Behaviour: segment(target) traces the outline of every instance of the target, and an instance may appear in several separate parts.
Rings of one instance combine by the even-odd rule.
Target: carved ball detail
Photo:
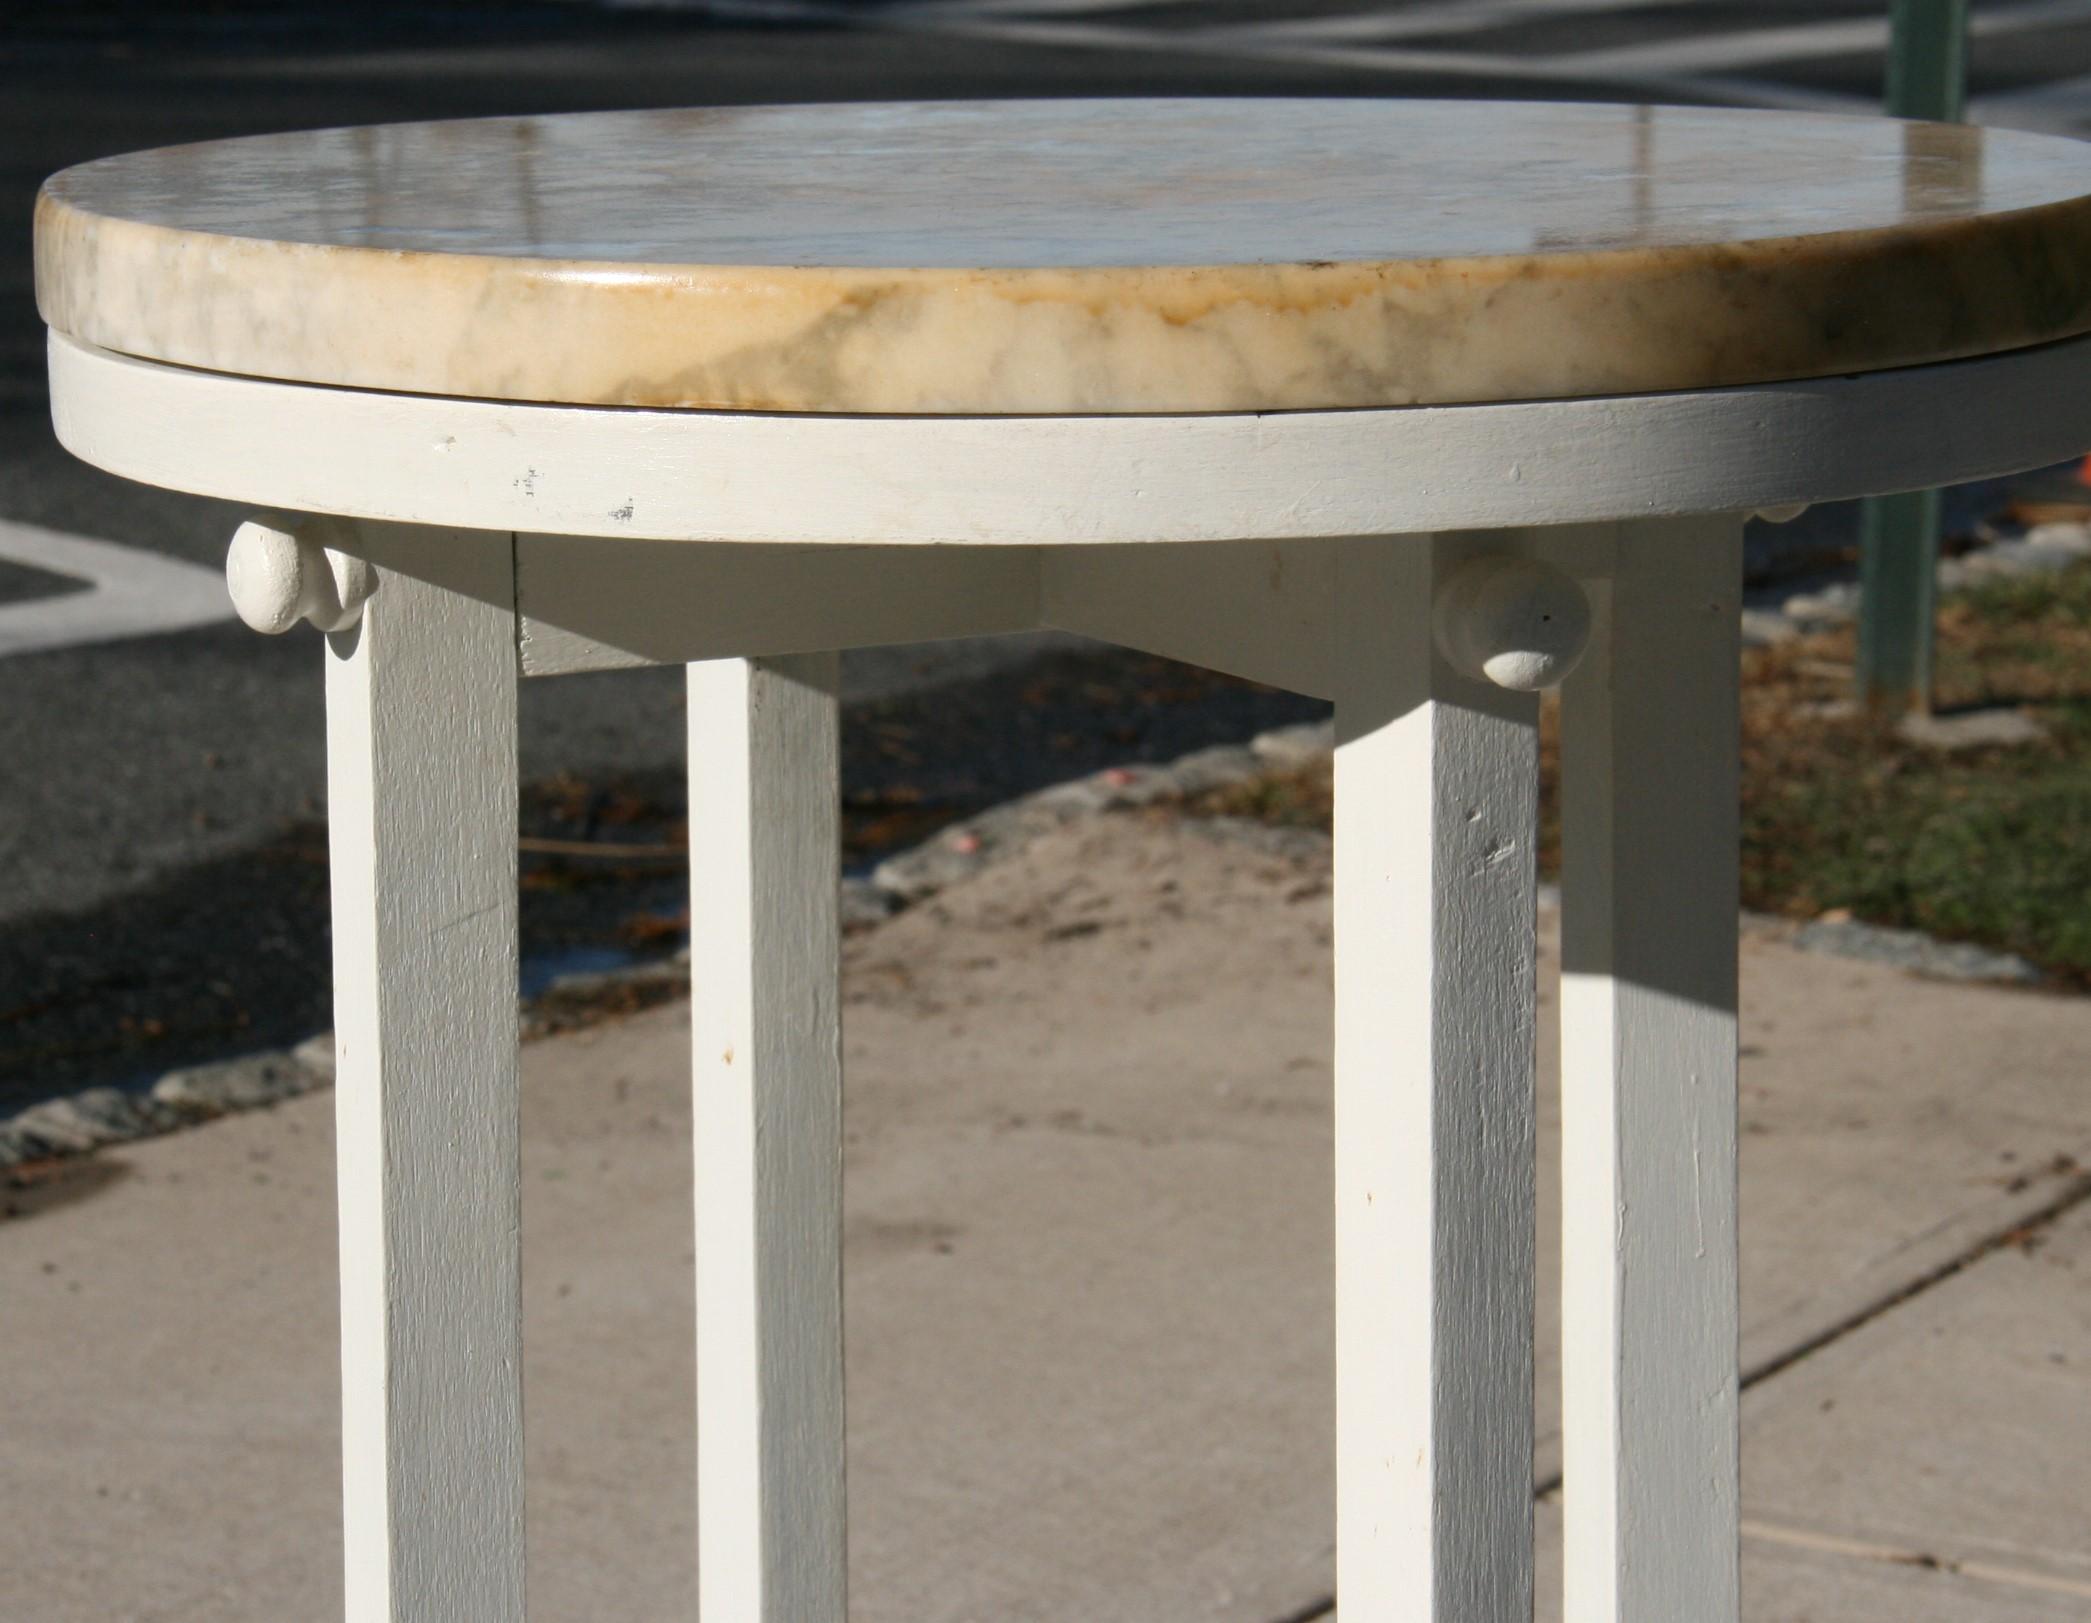
[[[369,562],[323,545],[318,523],[287,529],[251,520],[238,528],[229,547],[226,566],[228,589],[238,615],[249,627],[267,634],[281,634],[303,619],[324,632],[338,631],[354,625],[376,584],[376,574]]]
[[[1473,559],[1457,570],[1438,592],[1433,615],[1437,644],[1445,659],[1462,674],[1515,691],[1530,692],[1559,684],[1573,669],[1587,646],[1591,621],[1589,601],[1578,583],[1558,569],[1534,560],[1503,555]]]

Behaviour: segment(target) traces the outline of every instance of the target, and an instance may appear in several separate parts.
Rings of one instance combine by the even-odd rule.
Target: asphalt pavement
[[[29,262],[31,201],[43,175],[121,150],[275,129],[503,113],[794,100],[1093,94],[1363,94],[1753,100],[1865,108],[1880,83],[1879,3],[1646,5],[1645,0],[1468,0],[1467,4],[1244,0],[936,0],[848,5],[769,0],[637,8],[564,0],[428,7],[238,3],[168,9],[115,0],[14,9],[0,38],[0,521],[120,543],[215,571],[239,510],[118,481],[71,460],[50,437]],[[326,1023],[320,651],[308,634],[268,640],[230,623],[0,658],[0,1113],[85,1082],[142,1080],[163,1066],[296,1037]],[[1315,712],[1309,703],[1072,642],[1016,640],[860,655],[849,662],[846,778],[860,841],[896,838],[996,798],[1111,761],[1165,756]],[[524,701],[525,826],[563,833],[614,824],[673,839],[682,751],[680,673],[655,670],[528,685]],[[1977,10],[2008,18],[1976,40],[1976,90],[2002,119],[2066,128],[2091,101],[2070,87],[2091,69],[2091,5],[2026,0]],[[526,947],[536,955],[617,949],[677,904],[673,865],[593,877],[537,864],[526,904]],[[56,583],[7,557],[0,538],[0,604],[17,611]]]

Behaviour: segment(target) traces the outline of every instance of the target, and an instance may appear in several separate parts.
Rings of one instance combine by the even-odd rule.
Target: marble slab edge
[[[37,206],[36,293],[45,321],[68,336],[130,356],[227,373],[356,388],[545,403],[823,413],[1030,415],[1339,409],[1616,395],[1835,376],[1993,353],[2091,332],[2091,196],[1993,215],[1756,241],[1431,260],[1192,266],[978,269],[632,265],[264,241],[142,224],[88,213],[45,192]]]

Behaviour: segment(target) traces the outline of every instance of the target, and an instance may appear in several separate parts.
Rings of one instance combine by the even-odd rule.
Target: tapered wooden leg
[[[841,1075],[838,1004],[839,807],[835,655],[697,663],[689,668],[690,802],[696,1221],[700,1614],[705,1623],[845,1623],[846,1595],[841,1265]]]
[[[1335,591],[1336,816],[1335,879],[1338,1602],[1343,1616],[1378,1623],[1528,1623],[1532,1601],[1532,1309],[1534,1233],[1534,945],[1537,699],[1455,673],[1432,644],[1432,602],[1459,555],[1449,538],[1393,537],[1342,542]]]
[[[337,1053],[346,1618],[352,1623],[520,1623],[524,1615],[518,1222],[515,650],[507,536],[443,534],[446,568],[479,599],[388,572],[357,625],[329,637],[327,687]]]
[[[1570,1623],[1732,1623],[1737,1615],[1737,1261],[1736,1242],[1737,718],[1740,519],[1718,518],[1621,526],[1611,584],[1599,588],[1593,647],[1564,689],[1563,1030],[1565,1614]]]

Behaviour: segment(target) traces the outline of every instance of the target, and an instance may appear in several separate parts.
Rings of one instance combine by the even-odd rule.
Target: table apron
[[[1720,390],[1471,405],[1243,414],[1034,417],[836,416],[549,406],[339,389],[187,370],[101,351],[54,333],[49,344],[53,419],[59,438],[83,460],[143,482],[293,511],[520,532],[739,543],[1013,546],[1297,539],[1752,511],[1955,482],[2061,461],[2091,448],[2091,338],[1926,367]]]
[[[734,657],[752,658],[1035,630],[1068,632],[1316,697],[1333,697],[1331,658],[1337,539],[1053,548],[761,547],[719,544],[647,547],[589,538],[521,534],[514,539],[520,673],[543,676]],[[1488,551],[1545,558],[1581,581],[1604,577],[1617,534],[1636,525],[1590,524],[1467,534],[1468,544]],[[375,538],[380,527],[363,525],[351,545],[425,571],[411,546]]]

